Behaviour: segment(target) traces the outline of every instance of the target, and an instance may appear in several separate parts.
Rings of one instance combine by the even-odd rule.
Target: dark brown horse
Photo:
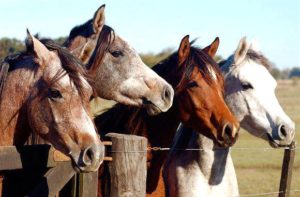
[[[188,35],[182,39],[178,52],[174,53],[167,59],[158,64],[153,68],[156,72],[170,83],[175,90],[174,103],[170,110],[157,116],[153,117],[149,116],[143,109],[139,109],[122,105],[117,105],[110,110],[99,116],[95,119],[96,125],[102,132],[102,136],[108,132],[117,132],[128,133],[147,137],[149,141],[149,146],[170,147],[177,128],[181,122],[187,127],[200,131],[206,136],[212,139],[221,146],[227,147],[232,145],[236,139],[239,125],[227,107],[224,101],[223,94],[224,89],[223,84],[223,78],[216,63],[211,57],[217,52],[218,45],[211,45],[202,51],[201,49],[191,46],[189,40]],[[165,195],[161,172],[161,168],[165,161],[168,152],[149,152],[149,164],[147,180],[147,193],[151,196],[163,196]]]
[[[171,86],[143,63],[136,51],[125,41],[114,32],[112,28],[104,24],[105,23],[104,4],[95,12],[93,19],[89,20],[85,23],[72,29],[65,45],[75,55],[80,58],[85,65],[92,77],[95,83],[95,90],[100,97],[116,101],[128,105],[132,105],[140,107],[145,106],[149,114],[154,115],[168,110],[172,104],[174,92]]]
[[[92,95],[92,87],[89,85],[87,76],[79,60],[65,49],[59,46],[50,40],[44,40],[44,44],[29,34],[28,33],[27,44],[27,51],[13,56],[7,57],[1,65],[0,72],[0,146],[17,145],[24,145],[32,133],[37,134],[50,143],[57,149],[70,156],[76,168],[82,171],[96,171],[103,160],[104,152],[104,146],[100,141],[89,113],[89,100]]]

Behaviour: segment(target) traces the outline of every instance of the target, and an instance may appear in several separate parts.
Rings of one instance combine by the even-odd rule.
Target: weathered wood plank
[[[147,144],[147,139],[143,137],[131,135],[125,135],[112,133],[105,135],[110,138],[112,142],[111,153],[112,157],[112,161],[108,163],[109,170],[111,179],[110,197],[142,197],[146,195],[146,178],[147,168],[146,164]]]
[[[31,145],[29,146],[21,146],[23,147],[10,146],[0,147],[0,170],[12,170],[28,168],[47,167],[54,167],[61,161],[70,161],[70,158],[62,153],[56,150],[52,147],[48,145]]]
[[[290,188],[292,176],[293,166],[295,154],[295,142],[292,142],[288,149],[285,150],[284,155],[282,167],[281,177],[279,191],[280,191],[279,196],[280,197],[289,197],[290,195]]]
[[[85,173],[80,173],[79,176],[79,197],[97,197],[98,187],[98,170],[97,172]]]
[[[43,181],[27,196],[31,197],[50,196],[54,196],[59,193],[59,192],[65,185],[75,174],[76,173],[73,168],[71,162],[60,162],[56,167],[52,168],[44,175]]]

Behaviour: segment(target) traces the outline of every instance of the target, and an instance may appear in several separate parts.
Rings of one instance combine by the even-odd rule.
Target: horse
[[[293,140],[295,133],[295,125],[291,120],[284,112],[279,104],[274,92],[277,83],[268,71],[271,65],[270,61],[243,38],[240,42],[234,54],[230,56],[226,61],[219,62],[225,79],[225,100],[231,110],[243,128],[253,135],[268,141],[271,146],[275,148],[289,145]],[[167,187],[167,196],[177,197],[210,196],[239,196],[238,184],[232,159],[228,148],[221,148],[210,139],[199,133],[183,126],[180,129],[169,157],[164,169],[164,177]],[[198,151],[182,151],[182,149],[190,149]]]
[[[84,63],[95,84],[95,90],[98,95],[103,98],[116,101],[123,104],[141,107],[145,107],[150,115],[155,115],[161,112],[166,112],[171,106],[173,101],[174,91],[170,85],[143,63],[137,52],[110,27],[105,24],[105,5],[101,5],[95,13],[93,18],[81,25],[74,27],[71,31],[64,45],[67,48]]]
[[[178,51],[173,53],[170,57],[164,60],[153,67],[153,70],[171,84],[175,91],[174,101],[172,106],[167,112],[154,116],[149,116],[144,109],[126,106],[118,104],[111,109],[95,118],[95,124],[100,131],[102,136],[111,131],[144,136],[148,139],[149,146],[154,147],[170,147],[177,128],[181,122],[188,127],[199,130],[205,135],[211,138],[223,147],[227,147],[233,145],[236,140],[238,133],[238,123],[227,107],[223,98],[223,78],[219,69],[215,61],[209,56],[198,48],[190,45],[189,36],[185,36],[181,41]],[[147,190],[148,196],[164,196],[164,186],[162,180],[161,169],[164,164],[167,154],[165,151],[150,151],[148,155]],[[217,49],[212,47],[208,51],[215,53]]]
[[[12,145],[19,146],[24,145],[31,134],[35,133],[45,140],[51,143],[54,147],[72,158],[75,169],[85,172],[96,171],[102,162],[104,157],[104,146],[98,136],[89,111],[89,100],[93,92],[88,77],[79,60],[72,55],[69,51],[61,47],[50,40],[46,40],[42,43],[28,32],[26,44],[27,51],[7,57],[1,64],[0,81],[1,81],[0,88],[0,146],[8,146]]]

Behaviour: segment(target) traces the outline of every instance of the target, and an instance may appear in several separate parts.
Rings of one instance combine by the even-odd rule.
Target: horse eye
[[[241,84],[243,89],[244,90],[253,89],[253,86],[249,83],[243,83]]]
[[[124,55],[123,54],[121,51],[112,51],[114,52],[110,52],[112,56],[116,57],[116,58]]]
[[[51,87],[48,91],[48,97],[51,99],[58,99],[62,98],[62,97],[61,93],[57,90],[55,89],[51,89]]]
[[[193,82],[188,83],[187,88],[197,87],[198,85],[195,81],[191,81]]]

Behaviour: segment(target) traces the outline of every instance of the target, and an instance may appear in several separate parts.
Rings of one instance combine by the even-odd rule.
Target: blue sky
[[[226,57],[234,51],[241,37],[247,36],[248,40],[255,39],[265,55],[280,68],[300,66],[300,0],[211,0],[207,1],[195,0],[176,1],[172,0],[124,0],[120,1],[106,0],[0,0],[0,37],[13,37],[24,39],[26,26],[33,33],[39,32],[42,36],[53,37],[66,36],[73,26],[80,24],[92,17],[94,13],[101,4],[106,3],[106,23],[115,29],[118,34],[126,40],[139,52],[158,52],[168,47],[177,48],[182,37],[187,34],[194,38],[198,37],[197,45],[204,46],[212,42],[215,37],[219,35],[221,43],[218,54]]]

